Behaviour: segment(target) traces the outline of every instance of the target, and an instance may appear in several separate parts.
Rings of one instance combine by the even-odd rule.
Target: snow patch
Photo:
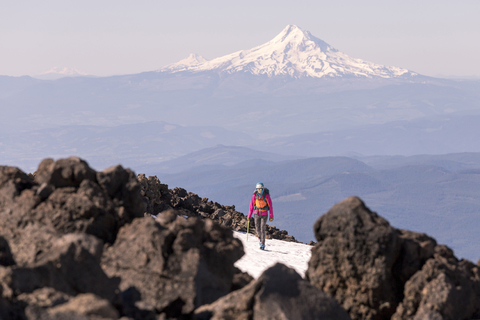
[[[256,279],[268,268],[278,262],[282,263],[294,269],[303,277],[308,267],[308,263],[310,259],[312,246],[304,244],[271,239],[266,239],[266,250],[259,250],[259,241],[257,237],[250,233],[247,240],[247,236],[245,232],[233,231],[234,236],[242,241],[245,251],[245,255],[235,263],[235,266],[244,272],[246,272]]]

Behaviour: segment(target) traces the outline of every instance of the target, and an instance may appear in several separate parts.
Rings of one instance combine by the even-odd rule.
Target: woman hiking
[[[260,241],[259,245],[261,250],[265,250],[265,232],[268,213],[270,213],[269,221],[274,221],[272,202],[271,198],[269,194],[269,190],[265,188],[263,182],[256,183],[256,188],[251,199],[249,210],[248,219],[251,219],[253,213],[254,213],[255,225],[257,234]]]

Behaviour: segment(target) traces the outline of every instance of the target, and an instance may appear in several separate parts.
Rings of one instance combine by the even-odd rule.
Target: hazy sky
[[[254,0],[234,1],[180,1],[64,0],[20,1],[0,0],[0,75],[37,75],[54,67],[74,67],[89,74],[101,76],[134,73],[155,70],[186,57],[191,53],[197,53],[209,59],[265,43],[281,32],[286,25],[295,24],[352,57],[386,65],[406,68],[424,75],[473,76],[480,77],[480,0],[433,0],[371,1],[367,0],[329,1]]]

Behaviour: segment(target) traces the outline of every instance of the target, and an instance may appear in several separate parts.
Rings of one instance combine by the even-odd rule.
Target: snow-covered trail
[[[302,277],[304,277],[311,255],[312,246],[308,245],[272,239],[266,239],[266,250],[260,250],[258,238],[250,233],[247,241],[245,232],[234,231],[234,236],[242,241],[244,246],[245,254],[240,260],[235,263],[235,266],[241,270],[248,273],[255,278],[258,278],[264,270],[278,262],[280,262],[295,269]]]

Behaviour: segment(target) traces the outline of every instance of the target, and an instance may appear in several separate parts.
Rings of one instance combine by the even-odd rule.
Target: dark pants
[[[258,237],[263,244],[265,244],[265,236],[266,224],[268,217],[268,215],[265,215],[261,216],[257,214],[255,214],[254,217],[256,230]]]

